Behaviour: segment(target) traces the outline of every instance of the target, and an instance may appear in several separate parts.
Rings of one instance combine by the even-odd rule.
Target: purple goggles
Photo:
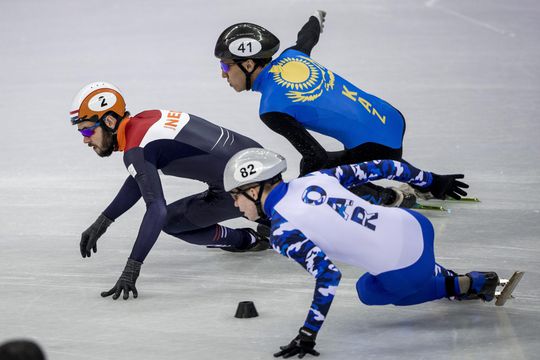
[[[86,137],[90,137],[95,133],[95,129],[100,126],[100,122],[98,121],[92,126],[86,128],[80,129],[78,129],[82,136]]]
[[[220,61],[220,65],[221,69],[224,73],[228,73],[229,72],[231,68],[235,63],[225,63],[222,61]]]

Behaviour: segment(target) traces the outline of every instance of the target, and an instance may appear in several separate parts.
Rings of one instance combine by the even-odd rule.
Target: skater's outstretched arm
[[[146,211],[139,229],[139,232],[131,253],[130,258],[142,263],[153,246],[159,235],[166,221],[167,210],[161,182],[157,168],[152,162],[148,161],[145,157],[143,148],[135,148],[128,151],[124,156],[124,161],[133,178],[134,178],[139,188],[146,205]]]
[[[440,175],[418,169],[411,165],[392,160],[376,160],[367,162],[355,164],[339,166],[335,168],[322,170],[320,172],[337,178],[343,186],[349,188],[363,184],[370,181],[386,179],[409,183],[421,191],[430,192],[437,198],[445,199],[447,195],[457,199],[468,194],[462,189],[470,187],[468,185],[458,180],[465,176],[461,174],[445,175]]]
[[[283,255],[297,262],[316,279],[315,289],[311,306],[304,324],[300,329],[298,333],[289,344],[280,347],[280,351],[273,356],[286,358],[297,355],[304,357],[307,353],[316,356],[320,354],[314,349],[317,335],[326,317],[334,297],[336,289],[341,279],[341,273],[321,249],[308,239],[301,230],[293,228],[279,213],[275,212],[272,215],[272,232],[270,241],[274,249]]]
[[[136,181],[132,176],[128,176],[123,185],[119,191],[117,195],[110,204],[104,211],[103,214],[112,220],[115,220],[132,207],[141,197],[141,193]]]
[[[361,163],[346,165],[342,165],[334,168],[322,170],[320,172],[337,178],[342,185],[347,188],[358,186],[368,182],[382,179],[386,179],[409,183],[416,185],[422,188],[428,187],[432,182],[433,178],[431,172],[425,172],[410,165],[393,160],[375,160]]]
[[[289,222],[275,211],[272,215],[272,227],[273,231],[270,238],[271,245],[279,253],[297,262],[314,277],[316,281],[314,294],[311,306],[303,327],[310,329],[314,333],[318,332],[322,325],[328,312],[334,297],[335,292],[341,278],[341,273],[326,255],[323,250],[313,243],[303,232],[296,228],[292,228]]]
[[[80,251],[83,258],[90,257],[92,252],[97,253],[97,241],[106,231],[109,226],[120,216],[134,205],[141,198],[141,193],[135,180],[130,175],[126,180],[115,198],[97,219],[94,223],[83,232],[81,236],[80,247]]]
[[[146,211],[139,229],[139,232],[131,253],[127,261],[125,268],[114,286],[110,289],[101,293],[102,297],[112,296],[114,300],[118,299],[123,293],[123,300],[128,299],[131,292],[135,298],[139,295],[135,285],[140,272],[141,267],[144,260],[156,241],[166,221],[167,211],[161,183],[156,166],[145,158],[144,152],[143,148],[138,147],[127,151],[124,155],[124,161],[127,168],[131,175],[134,179],[146,204]]]
[[[309,56],[313,48],[318,42],[320,34],[323,30],[326,12],[321,10],[317,10],[309,19],[307,23],[302,27],[298,34],[297,39],[296,45],[289,48],[300,51]]]

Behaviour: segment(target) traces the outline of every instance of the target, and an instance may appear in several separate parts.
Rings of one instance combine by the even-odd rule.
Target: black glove
[[[108,219],[105,215],[101,214],[93,224],[87,229],[82,233],[80,244],[80,251],[83,258],[91,256],[91,248],[95,254],[97,251],[97,241],[106,231],[106,230],[114,220]]]
[[[456,180],[464,178],[464,174],[439,175],[432,173],[433,179],[431,185],[426,188],[422,188],[414,187],[423,192],[430,192],[435,198],[444,200],[447,197],[451,197],[458,200],[463,196],[467,196],[467,192],[462,189],[470,187],[466,183]]]
[[[280,347],[281,351],[274,354],[274,357],[278,357],[283,356],[283,358],[287,358],[292,357],[296,355],[300,358],[303,358],[306,354],[310,354],[314,356],[319,356],[319,352],[317,352],[314,348],[316,344],[315,341],[317,333],[305,327],[299,329],[299,333],[288,345]]]
[[[313,15],[319,21],[320,25],[320,30],[321,34],[323,32],[324,24],[326,13],[326,11],[322,10],[317,10],[313,13],[312,17]]]
[[[127,263],[124,269],[122,274],[113,288],[108,291],[102,292],[101,295],[103,297],[107,297],[113,295],[113,300],[117,300],[123,290],[123,299],[126,300],[129,298],[129,292],[132,291],[133,293],[133,298],[137,298],[138,294],[135,283],[139,275],[142,263],[132,259],[128,259]]]

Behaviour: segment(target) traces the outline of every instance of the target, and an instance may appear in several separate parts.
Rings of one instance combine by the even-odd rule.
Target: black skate
[[[389,207],[412,208],[416,205],[416,196],[411,192],[405,192],[397,188],[385,188],[381,193],[381,205]]]
[[[255,237],[255,242],[251,244],[246,248],[222,247],[219,249],[230,252],[253,252],[266,250],[271,248],[268,238],[262,234],[250,228],[243,228],[240,230],[245,230]],[[258,225],[258,229],[264,227],[265,227],[263,224]],[[266,232],[269,234],[269,230]]]

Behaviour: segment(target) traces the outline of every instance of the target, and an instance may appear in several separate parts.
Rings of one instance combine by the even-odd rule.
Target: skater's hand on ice
[[[464,174],[439,175],[432,173],[433,177],[432,185],[425,189],[432,193],[434,197],[440,199],[444,199],[447,197],[451,197],[458,200],[463,196],[467,196],[467,192],[464,190],[470,186],[460,180],[456,180],[464,178]]]
[[[137,298],[138,294],[135,283],[139,275],[142,263],[131,259],[128,259],[127,263],[123,272],[121,276],[118,280],[114,287],[107,291],[101,293],[101,297],[107,297],[111,295],[114,300],[118,299],[123,290],[123,299],[127,300],[129,297],[130,290],[133,294],[133,298]]]
[[[97,251],[97,240],[102,236],[113,221],[113,220],[108,219],[105,215],[101,214],[95,222],[87,229],[83,232],[81,236],[80,247],[80,251],[83,258],[91,256],[91,249],[95,254]]]
[[[302,358],[307,354],[315,356],[319,356],[319,352],[317,352],[314,348],[316,344],[315,341],[317,333],[309,329],[302,327],[299,331],[299,333],[288,345],[279,347],[282,350],[274,354],[274,357],[278,357],[283,356],[283,358],[287,358],[292,357],[296,355],[300,358]]]

